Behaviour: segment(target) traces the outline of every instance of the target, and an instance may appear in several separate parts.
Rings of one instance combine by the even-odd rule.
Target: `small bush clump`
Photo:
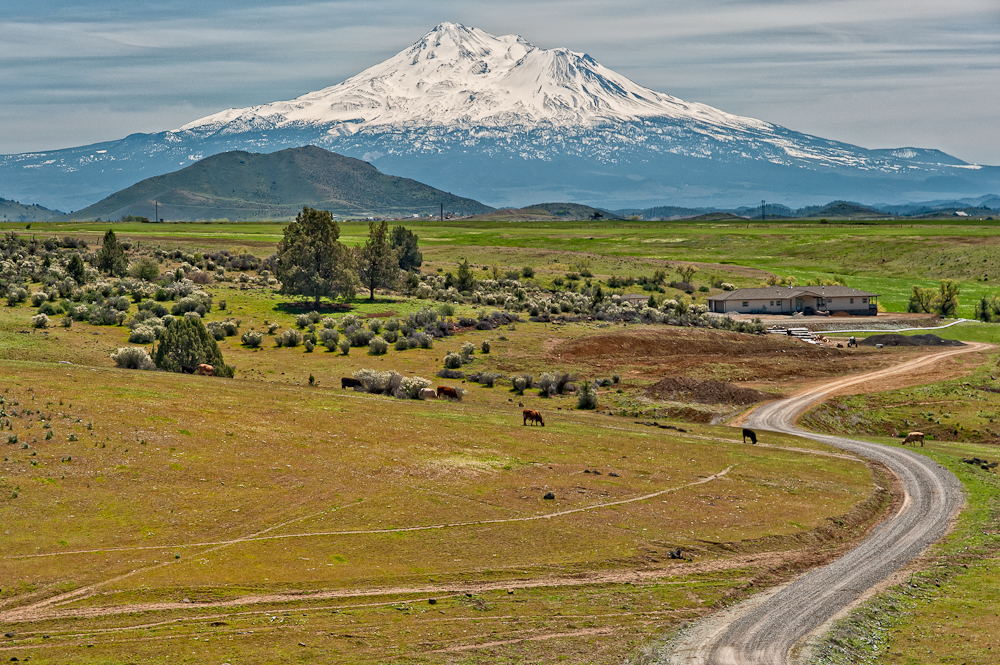
[[[31,323],[33,327],[38,328],[47,328],[49,325],[49,317],[45,314],[37,314],[31,318]]]
[[[113,352],[110,357],[116,364],[120,368],[142,370],[154,370],[156,366],[145,349],[140,347],[122,347]]]
[[[490,340],[483,340],[481,344],[481,352],[484,354],[489,354],[491,350],[491,344]]]
[[[380,336],[375,336],[368,343],[370,355],[382,355],[386,353],[388,349],[388,343]]]
[[[152,326],[141,324],[139,324],[131,330],[128,340],[130,343],[147,344],[154,342],[157,336],[156,330]]]
[[[577,400],[577,408],[585,410],[593,410],[597,408],[598,404],[598,386],[596,382],[592,384],[589,382],[585,381],[581,384]]]
[[[257,348],[261,346],[264,337],[263,333],[255,331],[248,331],[242,335],[241,340],[243,344],[250,348]]]
[[[452,369],[452,370],[460,368],[462,365],[462,357],[456,353],[452,352],[447,354],[444,360],[444,365],[446,369]]]
[[[339,342],[338,346],[341,352],[345,356],[349,354],[351,347],[351,342],[346,338],[342,338]]]
[[[296,347],[302,344],[303,336],[300,332],[294,329],[288,329],[276,337],[276,345],[279,347]]]

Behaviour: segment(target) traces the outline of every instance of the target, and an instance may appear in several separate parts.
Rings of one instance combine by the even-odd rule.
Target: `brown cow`
[[[363,385],[361,381],[356,379],[347,377],[343,377],[341,380],[342,385],[342,389],[353,388]]]
[[[460,399],[456,389],[452,387],[444,386],[438,386],[436,392],[438,397],[442,397],[451,398],[456,400]]]
[[[207,364],[199,364],[197,368],[197,374],[211,377],[214,376],[214,366]]]
[[[918,440],[923,448],[924,446],[924,434],[921,432],[915,431],[907,434],[903,442],[903,446],[908,443],[912,443],[915,445]]]
[[[545,425],[543,418],[539,411],[531,409],[523,409],[523,425],[527,425],[529,421],[533,424],[537,422],[544,427]]]

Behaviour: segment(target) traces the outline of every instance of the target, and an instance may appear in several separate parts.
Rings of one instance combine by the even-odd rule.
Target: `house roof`
[[[708,300],[722,301],[731,300],[755,300],[788,299],[799,297],[806,295],[827,298],[850,297],[877,297],[877,294],[839,285],[829,286],[799,286],[793,287],[775,286],[759,288],[747,288],[719,294],[709,297]]]

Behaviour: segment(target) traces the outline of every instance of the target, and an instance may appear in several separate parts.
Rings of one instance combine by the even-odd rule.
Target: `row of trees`
[[[339,241],[340,229],[330,212],[305,207],[287,227],[277,249],[275,275],[280,282],[282,294],[312,297],[317,307],[323,297],[351,299],[361,287],[369,291],[369,299],[374,299],[375,290],[396,285],[403,271],[415,269],[422,264],[422,255],[419,251],[416,234],[401,226],[395,226],[390,233],[387,222],[369,222],[369,237],[363,245],[350,250]]]
[[[913,286],[908,308],[908,312],[921,313],[934,313],[946,318],[956,317],[959,305],[958,298],[960,291],[958,282],[951,280],[942,280],[937,288]]]

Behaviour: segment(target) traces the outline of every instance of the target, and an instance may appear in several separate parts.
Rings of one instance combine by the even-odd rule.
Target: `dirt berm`
[[[879,344],[886,346],[933,346],[938,347],[961,346],[965,346],[965,344],[957,340],[950,340],[941,338],[933,334],[914,335],[910,336],[898,334],[881,334],[871,336],[859,341],[859,345],[872,346]]]
[[[730,383],[712,380],[699,380],[687,377],[669,377],[661,380],[646,390],[647,397],[660,400],[680,399],[680,401],[687,401],[685,397],[704,404],[723,404],[748,405],[776,397],[754,389],[737,386]]]

